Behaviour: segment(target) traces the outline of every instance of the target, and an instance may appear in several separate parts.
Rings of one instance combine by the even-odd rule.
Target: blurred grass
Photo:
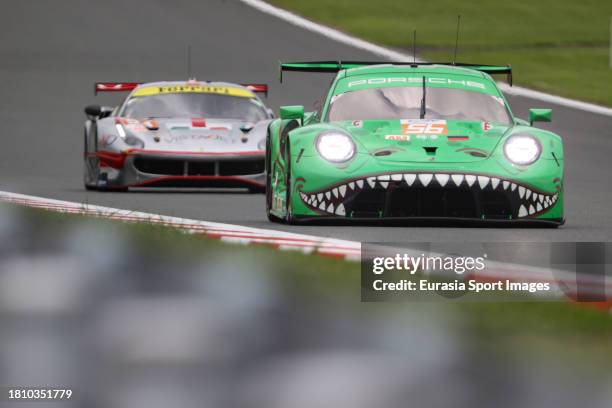
[[[510,302],[504,303],[489,302],[485,303],[457,303],[455,311],[464,318],[461,327],[465,334],[470,337],[477,347],[493,350],[504,349],[518,359],[543,358],[581,364],[607,373],[612,365],[612,317],[610,313],[588,304],[574,304],[567,302]]]
[[[294,251],[279,251],[268,246],[229,244],[200,235],[187,234],[174,228],[142,223],[125,223],[83,216],[67,215],[20,207],[14,207],[34,224],[54,229],[58,236],[77,224],[87,224],[96,228],[105,228],[136,243],[135,247],[143,247],[156,254],[167,254],[184,259],[197,259],[211,254],[225,256],[242,265],[253,265],[254,271],[263,266],[272,279],[282,287],[293,300],[290,307],[299,309],[314,304],[338,307],[356,314],[377,314],[386,318],[400,317],[406,310],[423,310],[425,314],[433,308],[446,314],[458,330],[476,346],[495,351],[505,350],[520,353],[520,358],[541,357],[554,359],[561,355],[566,359],[605,369],[612,367],[612,317],[610,313],[585,304],[579,305],[566,302],[442,302],[438,304],[416,302],[360,303],[360,263],[345,261],[339,258],[309,255]]]
[[[274,4],[292,11],[311,19],[379,44],[411,51],[412,31],[417,29],[417,54],[426,60],[452,61],[457,14],[462,16],[458,61],[494,64],[512,64],[516,84],[564,96],[612,106],[612,70],[610,66],[610,29],[612,14],[612,2],[608,0],[586,0],[582,1],[560,0],[493,2],[482,0],[457,1],[449,0],[400,2],[395,0],[341,0],[330,2],[323,0],[269,0]]]

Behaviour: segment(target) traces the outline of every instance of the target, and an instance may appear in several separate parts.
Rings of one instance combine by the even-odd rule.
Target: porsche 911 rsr
[[[462,64],[338,62],[282,63],[280,71],[337,72],[320,112],[304,113],[303,105],[281,107],[280,118],[271,123],[268,134],[267,162],[267,212],[270,220],[289,222],[324,220],[340,221],[387,220],[485,221],[492,223],[527,223],[554,226],[563,224],[563,177],[564,155],[562,140],[557,134],[533,126],[534,121],[550,121],[551,111],[547,109],[530,109],[530,122],[514,116],[504,96],[489,74],[511,74],[511,67]]]
[[[86,189],[109,190],[126,190],[133,187],[239,187],[261,192],[265,186],[265,142],[266,130],[273,117],[272,111],[256,96],[255,92],[267,92],[267,86],[262,84],[242,85],[220,82],[202,82],[191,80],[187,81],[144,83],[95,83],[96,92],[131,91],[118,107],[88,106],[85,110],[88,119],[85,124],[85,168],[84,181]]]

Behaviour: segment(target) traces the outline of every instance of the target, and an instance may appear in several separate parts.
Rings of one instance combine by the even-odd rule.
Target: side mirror
[[[89,118],[94,119],[98,119],[103,118],[108,116],[112,113],[113,109],[112,107],[103,106],[95,105],[89,105],[84,108],[85,113]]]
[[[552,114],[552,110],[550,109],[529,109],[529,120],[530,126],[532,126],[534,122],[551,122]]]
[[[89,105],[87,106],[86,106],[84,111],[87,116],[97,117],[100,116],[102,110],[101,106],[97,105]]]
[[[295,119],[302,123],[304,116],[304,106],[295,105],[293,106],[284,106],[280,108],[280,117],[282,120],[291,119]]]

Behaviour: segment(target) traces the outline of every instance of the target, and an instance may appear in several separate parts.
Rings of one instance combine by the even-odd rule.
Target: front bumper
[[[109,189],[121,189],[143,187],[211,187],[234,188],[254,188],[261,189],[265,187],[265,152],[225,153],[184,153],[135,150],[119,154],[120,159],[114,161],[112,166],[104,166],[108,161],[100,160],[102,178],[99,187]]]
[[[294,216],[291,223],[298,224],[321,225],[389,225],[398,226],[417,227],[421,226],[434,227],[506,227],[510,228],[543,227],[555,228],[565,224],[565,219],[561,218],[532,218],[505,220],[497,219],[460,218],[438,217],[396,217],[374,218],[363,217],[361,218],[352,218],[340,216]]]
[[[297,221],[308,221],[326,219],[340,221],[398,221],[403,220],[445,222],[451,220],[462,222],[487,222],[493,224],[505,223],[520,224],[544,224],[563,225],[563,187],[558,172],[537,176],[547,182],[533,183],[534,179],[528,180],[524,178],[480,172],[465,169],[461,171],[421,170],[390,171],[375,173],[366,173],[313,189],[308,189],[308,180],[296,175],[294,191],[292,195],[292,217]]]

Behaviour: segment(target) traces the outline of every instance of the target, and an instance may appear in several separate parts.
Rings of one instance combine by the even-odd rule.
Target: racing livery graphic
[[[550,109],[531,109],[529,122],[515,117],[490,74],[507,74],[511,83],[511,67],[465,64],[336,62],[282,63],[280,71],[337,72],[320,112],[304,113],[303,105],[281,107],[280,118],[270,124],[267,139],[267,212],[270,220],[289,222],[320,220],[451,220],[538,224],[553,227],[563,224],[563,143],[558,135],[532,126],[534,121],[551,121]]]
[[[262,191],[265,186],[264,155],[266,130],[273,117],[272,111],[256,96],[255,92],[267,92],[267,86],[262,84],[242,85],[218,82],[202,82],[191,80],[186,82],[126,83],[95,83],[96,92],[132,91],[117,108],[89,106],[84,110],[88,118],[85,124],[84,183],[87,189],[124,191],[131,187],[245,187],[252,191]]]

